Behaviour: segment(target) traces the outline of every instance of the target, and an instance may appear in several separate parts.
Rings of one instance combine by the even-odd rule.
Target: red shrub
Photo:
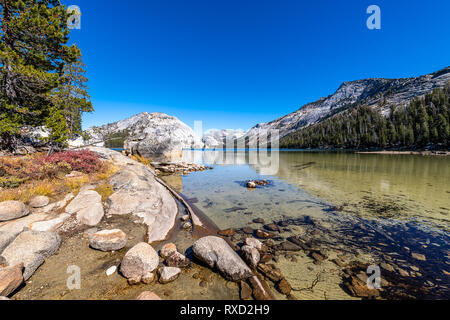
[[[71,170],[77,171],[85,173],[91,173],[99,171],[102,168],[103,164],[96,153],[88,150],[82,150],[80,151],[67,151],[56,153],[42,159],[42,164],[48,164],[56,166],[61,169],[66,168],[70,171]],[[71,166],[69,169],[67,165]]]

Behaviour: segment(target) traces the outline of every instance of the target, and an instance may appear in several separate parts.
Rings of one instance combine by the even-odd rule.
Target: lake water
[[[263,218],[266,223],[285,221],[302,221],[307,216],[313,223],[296,223],[280,233],[278,241],[282,241],[290,236],[298,236],[313,242],[328,253],[328,259],[319,265],[304,253],[280,255],[275,263],[296,290],[294,294],[302,299],[350,299],[349,295],[342,288],[342,270],[330,261],[335,258],[347,263],[356,260],[374,264],[387,263],[408,280],[417,279],[427,287],[421,294],[426,297],[440,297],[449,295],[450,273],[449,227],[450,223],[450,158],[444,157],[401,155],[377,155],[345,153],[286,151],[275,152],[239,151],[209,151],[185,150],[183,156],[184,160],[214,166],[213,170],[172,179],[171,183],[217,224],[220,229],[251,227],[257,229],[262,227],[251,222],[256,218]],[[270,182],[268,186],[252,190],[246,188],[242,182],[251,179],[266,179]],[[415,258],[417,254],[425,256],[425,260]],[[307,289],[318,279],[313,289]]]

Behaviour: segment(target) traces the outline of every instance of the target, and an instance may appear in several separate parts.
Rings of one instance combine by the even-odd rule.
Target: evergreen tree
[[[86,83],[88,80],[85,76],[85,66],[80,57],[75,62],[65,65],[63,71],[63,83],[55,92],[53,99],[54,104],[61,110],[68,127],[68,134],[71,139],[76,135],[82,135],[82,112],[92,112],[93,110],[92,104],[87,90],[88,90]]]
[[[80,51],[75,45],[67,46],[69,31],[67,25],[69,14],[58,0],[0,0],[1,29],[0,38],[0,141],[2,148],[13,149],[22,127],[26,125],[33,126],[49,125],[50,130],[61,131],[51,117],[60,115],[60,110],[55,110],[50,93],[61,84],[65,64],[74,62],[80,55]]]

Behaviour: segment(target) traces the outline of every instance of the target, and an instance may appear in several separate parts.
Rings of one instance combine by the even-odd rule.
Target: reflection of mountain
[[[274,175],[278,170],[278,159],[279,161],[278,153],[268,150],[249,151],[213,150],[209,150],[205,151],[191,151],[183,153],[183,161],[188,162],[202,163],[209,165],[250,165],[258,174],[265,175]]]

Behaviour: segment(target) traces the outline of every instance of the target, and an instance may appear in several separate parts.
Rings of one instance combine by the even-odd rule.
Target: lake
[[[282,228],[275,241],[281,243],[289,237],[297,237],[322,249],[327,259],[319,263],[306,253],[281,253],[274,261],[295,290],[295,296],[304,299],[351,299],[342,285],[343,270],[331,261],[339,260],[339,265],[357,260],[365,263],[385,266],[387,278],[400,274],[405,284],[402,294],[411,294],[415,297],[448,297],[450,284],[449,250],[450,178],[450,161],[449,157],[427,156],[358,154],[342,152],[262,151],[184,150],[183,160],[213,166],[213,170],[194,173],[181,177],[173,177],[165,179],[215,222],[220,229],[249,227],[260,230],[263,226],[251,222],[256,218],[263,218],[266,224],[288,222],[290,227]],[[268,186],[255,189],[247,189],[243,182],[250,179],[269,180]],[[238,242],[246,237],[239,234],[232,239]],[[416,286],[423,286],[419,292],[411,293]]]

